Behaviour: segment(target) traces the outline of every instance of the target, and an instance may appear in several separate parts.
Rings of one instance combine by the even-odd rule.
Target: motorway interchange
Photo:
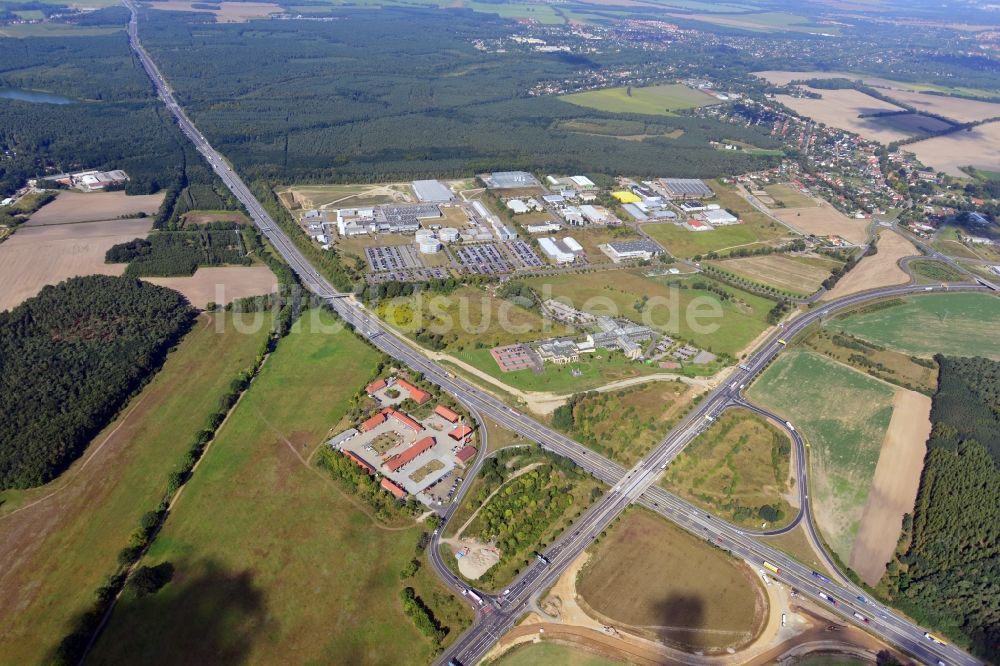
[[[177,102],[161,74],[137,37],[137,8],[126,0],[131,16],[128,28],[130,43],[161,97],[184,133],[246,209],[251,218],[311,292],[328,301],[335,312],[374,345],[455,396],[479,423],[485,452],[486,428],[481,425],[483,415],[571,460],[611,488],[517,578],[504,595],[494,596],[476,593],[483,603],[471,602],[480,612],[475,623],[448,647],[438,663],[476,664],[529,609],[532,599],[552,585],[562,573],[617,516],[632,503],[639,503],[698,536],[713,542],[759,569],[765,561],[773,565],[772,576],[924,663],[944,665],[973,665],[981,662],[955,647],[933,639],[925,630],[871,599],[842,576],[839,583],[815,575],[810,569],[755,538],[763,533],[742,529],[711,516],[655,485],[663,468],[719,415],[732,406],[747,407],[785,426],[796,446],[801,512],[792,525],[803,521],[812,538],[819,543],[809,507],[805,452],[801,437],[792,426],[744,400],[741,392],[784,348],[783,338],[790,339],[810,325],[834,313],[874,299],[930,291],[961,291],[997,289],[981,280],[975,285],[920,287],[910,285],[878,289],[845,297],[811,310],[788,323],[784,330],[771,336],[732,373],[726,383],[710,393],[637,465],[627,470],[520,412],[456,376],[389,331],[350,295],[338,292],[308,261],[272,219],[227,162],[203,137]],[[435,542],[429,549],[435,570],[450,587],[464,593],[469,588],[443,564]],[[480,456],[443,519],[447,520],[481,466],[484,456]]]

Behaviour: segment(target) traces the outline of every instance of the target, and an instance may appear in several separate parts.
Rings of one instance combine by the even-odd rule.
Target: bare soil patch
[[[55,200],[44,206],[30,217],[24,226],[35,226],[109,220],[127,215],[133,215],[144,212],[152,216],[156,213],[165,195],[161,193],[149,195],[127,196],[124,191],[88,193],[68,191],[59,193]]]
[[[854,244],[862,244],[866,239],[869,220],[850,218],[845,215],[825,201],[818,206],[813,206],[798,208],[774,209],[770,211],[772,215],[804,233],[820,236],[837,235]]]
[[[877,585],[896,546],[901,527],[902,518],[905,513],[912,512],[920,480],[927,440],[931,430],[930,414],[931,398],[910,390],[898,389],[893,397],[893,413],[883,443],[873,482],[861,520],[861,525],[852,550],[849,565],[870,585]]]
[[[242,224],[249,224],[249,220],[244,213],[236,211],[194,211],[184,214],[184,224],[205,224],[215,222],[234,222]]]
[[[853,89],[814,91],[822,95],[821,99],[799,98],[788,95],[778,95],[777,100],[802,115],[822,123],[856,133],[864,138],[886,144],[906,138],[911,135],[887,127],[874,118],[859,118],[858,115],[889,111],[906,111],[901,107],[882,101]]]
[[[210,302],[222,305],[244,297],[268,294],[277,290],[276,278],[266,266],[230,266],[228,267],[200,267],[193,276],[175,277],[157,277],[143,278],[148,282],[180,291],[195,307],[203,307]]]
[[[219,9],[197,8],[192,5],[195,3],[182,0],[153,1],[150,6],[158,10],[209,13],[213,14],[219,23],[242,23],[254,18],[265,18],[271,14],[283,11],[281,7],[273,3],[255,2],[228,2],[210,3],[218,5]]]
[[[152,224],[152,219],[129,219],[56,226],[33,227],[27,226],[21,228],[0,246],[0,310],[10,309],[39,292],[45,285],[56,284],[71,277],[94,274],[119,275],[126,269],[124,264],[104,264],[105,253],[112,245],[147,236]]]
[[[1000,152],[996,148],[1000,143],[1000,121],[978,126],[968,131],[962,131],[913,143],[905,146],[905,150],[913,152],[922,163],[953,176],[968,177],[959,167],[971,165],[986,171],[1000,171]]]
[[[893,231],[883,231],[877,244],[878,248],[877,254],[863,258],[854,269],[841,279],[835,287],[824,295],[822,300],[831,300],[850,294],[878,287],[904,284],[910,281],[910,276],[897,263],[903,257],[917,255],[918,251],[909,241]]]

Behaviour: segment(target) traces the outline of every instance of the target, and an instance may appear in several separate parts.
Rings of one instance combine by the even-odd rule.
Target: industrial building
[[[576,176],[571,176],[570,180],[577,189],[584,190],[596,189],[596,184],[586,176],[578,175]]]
[[[414,233],[419,229],[421,220],[440,218],[442,213],[436,204],[390,204],[373,207],[340,209],[336,211],[336,224],[338,232],[342,238],[373,233],[397,233],[401,234]]]
[[[525,228],[529,234],[550,233],[561,230],[561,226],[553,222],[547,222],[542,224],[530,225],[526,225]]]
[[[643,199],[632,191],[615,191],[610,194],[622,204],[632,204],[641,202]]]
[[[421,203],[446,203],[453,200],[454,196],[447,186],[436,180],[416,180],[411,183],[415,196]]]
[[[740,219],[722,208],[716,210],[708,210],[701,214],[701,218],[713,226],[723,226],[736,224],[740,223]]]
[[[659,183],[668,197],[672,199],[701,198],[709,198],[714,196],[714,192],[711,189],[704,181],[697,179],[661,178]]]
[[[574,262],[578,256],[583,253],[583,247],[574,239],[569,237],[559,240],[553,237],[544,237],[539,239],[539,245],[544,253],[558,264],[565,264]]]
[[[86,191],[101,191],[110,186],[123,183],[129,180],[128,174],[121,170],[104,171],[94,170],[88,170],[79,172],[59,174],[45,177],[44,179],[60,183],[64,185]]]
[[[662,253],[662,249],[655,243],[649,240],[642,239],[642,240],[618,241],[613,241],[601,246],[601,250],[615,263],[621,263],[622,261],[639,260],[649,260]]]

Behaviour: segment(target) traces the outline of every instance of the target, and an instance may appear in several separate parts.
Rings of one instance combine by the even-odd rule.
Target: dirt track
[[[893,412],[883,443],[870,492],[861,517],[860,526],[850,557],[850,566],[868,585],[875,585],[884,573],[886,563],[891,557],[897,542],[903,514],[912,512],[919,485],[926,448],[925,444],[931,429],[930,415],[931,400],[928,396],[900,388],[893,397]]]

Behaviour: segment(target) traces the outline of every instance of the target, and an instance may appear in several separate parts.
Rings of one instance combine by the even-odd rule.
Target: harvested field
[[[724,270],[739,274],[753,281],[773,286],[780,289],[803,294],[809,294],[817,290],[839,262],[821,259],[817,262],[805,262],[796,257],[781,255],[768,255],[764,256],[733,259],[717,262],[718,266]]]
[[[165,195],[161,193],[149,195],[127,196],[124,191],[110,192],[84,193],[73,191],[59,192],[55,200],[44,206],[30,217],[25,226],[51,225],[110,220],[126,215],[134,215],[140,213],[155,215]]]
[[[897,233],[890,231],[884,231],[879,238],[877,254],[865,257],[837,283],[835,287],[824,295],[821,300],[831,300],[850,294],[878,287],[905,284],[911,279],[908,273],[898,266],[898,261],[904,257],[919,254],[918,250],[907,240]]]
[[[171,277],[150,277],[142,279],[148,282],[173,289],[180,292],[196,307],[203,308],[210,302],[222,305],[244,297],[268,294],[277,290],[276,278],[267,266],[228,266],[224,267],[199,267],[193,276]]]
[[[890,97],[896,100],[910,105],[922,111],[942,116],[960,123],[979,121],[991,118],[1000,117],[1000,104],[983,101],[972,100],[914,91],[907,91],[894,89],[886,92]]]
[[[972,166],[985,171],[1000,171],[1000,152],[995,147],[1000,144],[1000,121],[978,126],[970,130],[958,132],[917,142],[906,146],[906,150],[914,153],[921,162],[938,170],[957,177],[969,177],[959,167]]]
[[[258,2],[224,2],[202,3],[179,0],[155,0],[149,5],[155,9],[169,11],[198,12],[214,14],[217,23],[242,23],[254,18],[265,18],[272,13],[277,13],[283,11],[280,6],[272,3]],[[212,4],[217,5],[219,9],[198,8],[195,4]]]
[[[249,220],[244,213],[236,211],[191,211],[184,215],[184,224],[204,224],[221,221],[228,222],[236,222],[242,224],[249,224]]]
[[[778,184],[768,185],[764,189],[772,199],[782,203],[784,207],[799,208],[819,206],[819,204],[814,198],[803,193],[796,187],[789,183],[780,183]]]
[[[104,263],[105,252],[113,245],[146,236],[152,225],[152,219],[129,219],[56,226],[32,227],[25,225],[0,245],[0,284],[4,285],[0,293],[0,310],[10,309],[39,292],[45,285],[58,283],[70,277],[94,274],[121,275],[125,268],[125,264],[111,265]]]
[[[868,499],[861,517],[861,524],[850,556],[849,565],[867,584],[875,586],[881,578],[897,544],[904,514],[912,512],[920,481],[927,440],[931,430],[930,414],[931,398],[925,395],[899,388],[893,397],[893,413],[885,436]]]
[[[888,128],[875,118],[859,118],[858,115],[890,111],[905,111],[903,108],[875,98],[853,89],[842,89],[838,90],[813,90],[823,96],[819,99],[801,98],[777,94],[776,99],[801,115],[822,123],[856,133],[864,138],[885,144],[910,137],[910,134]]]
[[[0,643],[4,664],[52,663],[47,653],[70,628],[73,616],[90,608],[95,590],[117,566],[116,557],[144,512],[155,508],[165,488],[168,473],[179,465],[198,430],[205,426],[220,397],[228,391],[230,382],[251,364],[267,334],[268,325],[248,334],[236,329],[229,315],[203,315],[167,358],[162,369],[121,414],[98,435],[83,456],[55,481],[34,489],[0,493],[0,620],[4,627]]]
[[[759,633],[767,616],[767,602],[756,575],[736,560],[676,527],[661,517],[646,511],[632,510],[623,516],[599,542],[577,580],[578,601],[588,615],[633,633],[665,641],[687,649],[712,651],[745,645]],[[698,576],[690,575],[692,562],[698,562]]]
[[[774,216],[806,234],[821,236],[837,235],[854,244],[861,244],[866,240],[869,221],[864,219],[857,219],[848,217],[826,202],[821,202],[819,206],[811,206],[803,208],[795,208],[775,209],[771,211]]]

